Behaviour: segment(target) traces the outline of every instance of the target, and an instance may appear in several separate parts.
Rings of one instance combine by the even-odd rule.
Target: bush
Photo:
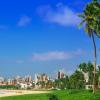
[[[93,92],[93,90],[91,89],[87,90],[90,92]]]
[[[49,100],[58,100],[58,97],[56,95],[50,94],[49,96],[48,94]]]

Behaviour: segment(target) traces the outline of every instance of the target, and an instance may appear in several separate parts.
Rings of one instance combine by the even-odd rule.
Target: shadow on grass
[[[59,100],[57,96],[58,95],[50,94],[48,96],[48,100]]]

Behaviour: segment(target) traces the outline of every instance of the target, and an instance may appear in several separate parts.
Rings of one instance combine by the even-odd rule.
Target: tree
[[[93,79],[93,64],[90,62],[86,63],[82,63],[79,65],[79,69],[80,69],[84,76],[84,79],[85,77],[86,73],[88,76],[86,78],[88,78],[88,81],[88,82],[85,83],[91,85],[92,85]],[[85,79],[85,80],[87,80],[87,79]]]
[[[56,79],[54,83],[55,83],[55,87],[57,88],[64,89],[68,89],[69,87],[69,77],[67,75],[66,77],[58,79]]]
[[[70,88],[73,89],[83,89],[85,86],[84,77],[82,73],[83,72],[77,71],[75,71],[75,73],[71,75],[69,80]]]
[[[98,87],[100,88],[100,66],[98,66],[97,77],[97,79],[96,79]]]
[[[100,66],[98,66],[99,72],[100,70]]]
[[[67,75],[65,78],[61,78],[60,80],[61,84],[61,87],[59,88],[64,89],[68,89],[69,87],[69,77]]]
[[[96,73],[96,69],[97,55],[96,44],[94,35],[97,35],[95,36],[100,37],[100,2],[97,0],[93,0],[91,3],[87,4],[82,14],[81,14],[78,16],[82,18],[82,23],[81,21],[80,26],[84,24],[85,22],[85,29],[91,39],[92,39],[94,48],[94,69],[93,84],[93,93],[95,93],[95,85]]]
[[[49,79],[46,83],[46,88],[52,88],[53,86],[53,82],[50,80]]]
[[[85,63],[83,63],[79,65],[79,68],[81,71],[86,73],[88,71],[87,66],[87,64]]]

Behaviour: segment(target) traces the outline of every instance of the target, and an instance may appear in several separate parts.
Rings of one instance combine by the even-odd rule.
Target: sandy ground
[[[11,96],[23,95],[28,94],[37,94],[46,93],[50,93],[47,91],[36,91],[24,90],[0,90],[0,92],[7,92],[9,93],[1,94],[0,93],[0,97]]]

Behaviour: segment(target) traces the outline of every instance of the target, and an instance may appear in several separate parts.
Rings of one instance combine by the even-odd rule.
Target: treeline
[[[54,85],[55,88],[64,89],[85,89],[86,85],[87,85],[91,86],[89,87],[92,88],[93,82],[93,64],[90,62],[86,63],[83,63],[79,65],[77,69],[71,76],[67,76],[67,74],[65,78],[57,79],[55,80]],[[95,78],[96,84],[97,89],[99,84],[100,79],[99,81],[100,73],[100,66],[97,66],[96,75],[96,80]]]
[[[18,86],[8,85],[2,85],[1,87],[0,85],[0,89],[19,89],[19,87]]]

